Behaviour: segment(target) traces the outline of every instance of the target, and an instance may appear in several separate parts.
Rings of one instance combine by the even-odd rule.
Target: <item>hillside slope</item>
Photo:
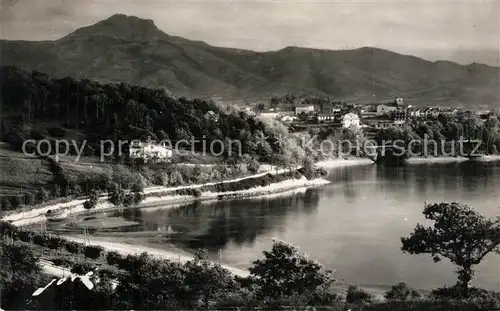
[[[36,69],[57,77],[69,76],[95,79],[101,82],[125,82],[153,87],[164,87],[177,95],[206,97],[217,96],[228,98],[254,98],[295,93],[329,95],[339,99],[357,101],[381,100],[403,95],[409,104],[432,105],[438,104],[471,106],[486,105],[497,106],[500,101],[500,69],[480,64],[462,65],[445,61],[433,62],[376,48],[336,51],[288,47],[278,51],[261,52],[215,47],[205,43],[168,35],[157,28],[152,20],[146,20],[131,16],[115,15],[109,18],[90,26],[84,27],[56,41],[29,42],[23,41],[2,41],[2,65],[15,65],[28,70]]]

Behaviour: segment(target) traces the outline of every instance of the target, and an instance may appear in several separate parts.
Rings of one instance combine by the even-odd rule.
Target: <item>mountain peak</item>
[[[123,14],[115,14],[106,19],[89,26],[81,28],[68,36],[102,36],[119,38],[138,39],[150,39],[165,33],[158,29],[153,20],[140,18],[135,16],[130,16]]]

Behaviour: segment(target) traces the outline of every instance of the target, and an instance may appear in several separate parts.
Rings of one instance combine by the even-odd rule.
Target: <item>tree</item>
[[[43,189],[42,187],[38,189],[36,196],[37,201],[41,203],[41,202],[45,202],[49,197],[49,195],[48,191],[44,188]]]
[[[89,194],[87,199],[84,203],[83,205],[85,209],[90,209],[94,208],[97,204],[99,199],[99,194],[96,190],[92,190]]]
[[[233,277],[229,271],[223,268],[218,264],[211,263],[205,251],[198,251],[195,255],[194,260],[188,261],[184,266],[186,276],[184,280],[185,284],[190,284],[188,293],[187,294],[190,298],[190,300],[195,301],[202,300],[204,308],[209,308],[209,301],[216,299],[225,299],[224,295],[232,290],[237,285]]]
[[[434,225],[428,228],[418,223],[411,236],[401,238],[403,251],[412,254],[430,254],[436,263],[443,258],[447,258],[458,267],[458,283],[465,298],[469,297],[469,284],[474,274],[473,266],[478,265],[490,253],[500,251],[500,217],[495,220],[488,219],[478,213],[469,206],[453,202],[455,203],[439,203],[426,205],[423,212],[426,219],[434,221]]]
[[[174,186],[178,186],[184,184],[184,182],[183,178],[181,174],[178,170],[174,170],[174,171],[170,173],[169,180],[169,185]]]
[[[249,172],[253,173],[251,174],[255,174],[259,171],[260,165],[260,164],[258,160],[254,158],[252,158],[247,164],[247,168]]]
[[[310,180],[314,178],[315,176],[314,171],[314,164],[311,158],[307,157],[303,159],[303,169],[304,173],[303,174],[306,178]]]
[[[24,196],[24,204],[27,205],[33,205],[35,202],[35,195],[31,192],[27,192]]]
[[[275,241],[271,251],[264,251],[264,259],[255,260],[250,270],[251,278],[257,286],[257,293],[262,299],[267,297],[274,298],[300,296],[310,297],[327,288],[334,282],[331,271],[324,269],[322,265],[308,258],[295,247],[283,241]]]
[[[24,308],[25,301],[28,299],[36,288],[42,282],[44,277],[40,266],[36,257],[28,245],[21,245],[7,244],[0,240],[0,287],[1,299],[0,303],[3,308],[10,309],[19,309]]]
[[[370,293],[364,290],[359,288],[358,286],[350,285],[348,288],[346,295],[346,302],[349,303],[369,303],[373,301],[374,300],[374,296]]]
[[[125,195],[125,191],[121,188],[121,186],[114,182],[111,182],[108,187],[108,200],[113,204],[116,206],[119,206],[123,204],[124,199]]]
[[[420,293],[414,289],[408,287],[406,283],[402,282],[401,282],[396,285],[392,286],[391,290],[387,291],[384,296],[387,300],[406,301],[414,299],[417,299],[421,297]]]

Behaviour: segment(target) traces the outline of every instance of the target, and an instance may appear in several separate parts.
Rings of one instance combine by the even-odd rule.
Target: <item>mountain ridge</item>
[[[59,39],[52,41],[2,41],[2,64],[15,65],[27,70],[36,69],[56,77],[68,76],[93,79],[103,82],[123,82],[167,89],[175,94],[192,97],[210,97],[215,96],[231,99],[255,98],[292,93],[311,94],[358,102],[378,100],[400,96],[417,105],[432,104],[463,106],[498,106],[500,102],[500,68],[476,63],[461,65],[451,61],[430,61],[411,55],[406,55],[375,47],[363,47],[351,50],[327,50],[291,46],[275,51],[260,52],[248,50],[213,46],[203,41],[193,41],[182,37],[172,36],[157,28],[153,20],[118,14],[89,26],[82,27]],[[418,98],[412,94],[421,94]]]

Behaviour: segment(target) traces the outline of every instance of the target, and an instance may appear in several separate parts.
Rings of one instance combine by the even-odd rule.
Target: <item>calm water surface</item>
[[[417,164],[399,168],[386,168],[373,165],[332,169],[329,176],[333,184],[301,193],[282,197],[194,204],[174,209],[136,210],[120,215],[127,219],[139,221],[140,225],[128,230],[166,232],[170,230],[180,233],[172,237],[172,243],[187,250],[192,250],[203,247],[209,249],[212,257],[237,267],[246,268],[266,250],[270,249],[274,237],[285,240],[296,245],[329,268],[336,269],[337,278],[353,284],[376,285],[391,285],[404,280],[412,286],[420,288],[430,288],[455,284],[454,266],[447,262],[434,263],[428,255],[415,256],[402,253],[400,237],[408,235],[418,222],[425,222],[421,213],[425,202],[458,201],[469,204],[485,215],[492,217],[500,215],[500,163],[466,163],[447,164]],[[480,265],[475,285],[500,291],[500,256],[490,256]]]

